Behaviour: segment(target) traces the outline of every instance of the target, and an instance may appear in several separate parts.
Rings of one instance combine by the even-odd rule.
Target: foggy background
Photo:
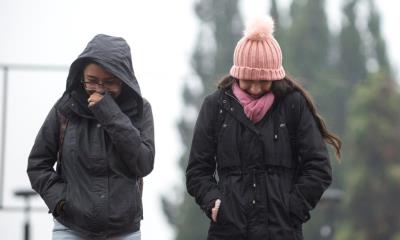
[[[195,4],[202,1],[186,0],[159,1],[153,0],[139,1],[118,0],[110,1],[88,0],[84,1],[72,0],[64,1],[36,0],[0,0],[0,83],[1,101],[3,101],[4,67],[8,66],[8,74],[6,128],[1,134],[5,136],[4,166],[0,166],[4,181],[2,205],[4,209],[0,209],[0,239],[23,239],[23,213],[9,208],[24,207],[23,201],[13,196],[16,190],[31,188],[26,172],[27,158],[37,133],[51,107],[63,93],[69,65],[74,61],[94,35],[101,33],[122,37],[130,44],[134,69],[144,97],[148,99],[152,106],[155,123],[156,158],[154,171],[144,179],[144,218],[141,229],[143,240],[158,239],[173,240],[180,228],[168,222],[161,203],[162,197],[178,203],[185,198],[178,194],[185,191],[182,180],[184,176],[179,165],[179,159],[185,151],[177,126],[182,115],[196,116],[197,111],[185,109],[185,100],[182,96],[183,86],[192,79],[199,79],[191,64],[193,60],[192,56],[202,23],[195,14]],[[393,75],[399,80],[398,70],[400,65],[400,35],[398,31],[398,15],[399,1],[379,0],[376,4],[381,17],[382,36],[387,45],[387,54],[392,65]],[[40,197],[34,197],[31,206],[45,210],[31,212],[31,235],[33,240],[51,239],[52,218]],[[269,14],[270,0],[246,0],[238,3],[243,23],[251,16]],[[342,23],[340,9],[344,1],[328,0],[326,7],[330,30],[338,32]],[[281,9],[288,11],[291,1],[278,1]],[[30,66],[58,66],[58,69],[34,69]],[[195,82],[191,86],[201,92],[204,87]],[[361,6],[358,10],[362,17],[365,11]],[[195,228],[196,219],[192,219]],[[235,43],[240,39],[231,40]]]

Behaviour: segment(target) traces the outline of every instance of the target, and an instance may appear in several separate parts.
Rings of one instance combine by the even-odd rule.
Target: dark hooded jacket
[[[304,98],[300,92],[294,92],[281,99],[277,99],[264,118],[256,124],[252,123],[246,116],[241,105],[228,88],[216,92],[206,97],[202,105],[196,124],[186,173],[188,193],[195,197],[196,201],[209,217],[216,198],[221,200],[221,205],[218,213],[217,222],[211,222],[208,239],[217,240],[227,239],[248,240],[268,239],[273,240],[285,240],[302,239],[301,224],[309,219],[309,211],[315,207],[325,189],[331,184],[331,168],[325,143]]]
[[[139,230],[142,217],[142,209],[141,194],[136,180],[152,172],[155,152],[154,145],[154,130],[152,113],[150,104],[141,96],[140,89],[133,70],[129,46],[124,39],[105,35],[97,35],[89,43],[84,51],[71,65],[67,81],[66,91],[50,111],[36,138],[34,145],[29,156],[27,170],[33,189],[39,193],[49,208],[49,212],[53,214],[59,222],[89,239],[103,239],[112,236],[129,233]],[[87,102],[88,96],[81,84],[82,73],[85,66],[92,62],[98,64],[111,74],[115,75],[123,82],[121,94],[115,99],[106,93],[98,103],[89,108]],[[64,133],[63,143],[60,147],[60,114],[67,119],[67,126]],[[61,200],[65,201],[63,211],[58,214],[55,210],[57,205]],[[57,171],[52,167],[57,163]],[[56,161],[60,153],[60,160]]]

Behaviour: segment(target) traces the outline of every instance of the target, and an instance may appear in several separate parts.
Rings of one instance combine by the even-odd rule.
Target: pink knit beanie
[[[230,71],[230,75],[238,79],[247,80],[282,80],[285,76],[285,72],[282,63],[282,53],[279,44],[272,35],[274,28],[274,20],[269,16],[265,17],[261,17],[257,18],[246,28],[244,36],[239,41],[236,46],[233,58],[233,65]]]

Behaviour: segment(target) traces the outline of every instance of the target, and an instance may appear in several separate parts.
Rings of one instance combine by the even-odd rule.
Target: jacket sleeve
[[[56,108],[53,107],[47,117],[38,133],[28,159],[28,164],[27,171],[32,187],[42,198],[48,207],[49,209],[49,213],[54,213],[54,211],[58,202],[65,199],[66,184],[62,178],[55,171],[53,167],[57,159],[59,140],[59,122],[57,116]]]
[[[189,194],[193,196],[202,209],[207,212],[210,205],[215,199],[221,199],[221,195],[218,189],[214,174],[216,167],[216,139],[214,126],[217,119],[217,106],[216,99],[212,99],[209,95],[203,103],[196,122],[193,136],[188,165],[186,171],[186,185]]]
[[[298,94],[300,111],[300,115],[296,133],[296,141],[298,150],[301,160],[299,176],[290,195],[289,206],[291,213],[303,222],[306,222],[310,217],[309,211],[314,208],[320,199],[323,193],[329,186],[332,180],[331,166],[327,149],[323,138],[315,120],[311,112],[310,111],[305,99],[301,94]]]
[[[90,108],[96,118],[110,137],[120,156],[130,170],[135,176],[142,177],[146,176],[152,171],[154,164],[155,151],[154,140],[154,128],[152,112],[150,104],[144,99],[143,104],[143,118],[140,131],[133,125],[129,117],[122,112],[117,104],[110,95],[106,94],[99,102]]]

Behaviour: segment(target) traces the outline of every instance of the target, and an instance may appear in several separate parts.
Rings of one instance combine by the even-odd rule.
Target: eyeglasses
[[[110,89],[114,89],[120,86],[121,86],[122,82],[120,80],[114,79],[107,80],[99,82],[100,81],[94,80],[86,80],[84,79],[81,81],[85,89],[90,90],[96,90],[100,88]]]

